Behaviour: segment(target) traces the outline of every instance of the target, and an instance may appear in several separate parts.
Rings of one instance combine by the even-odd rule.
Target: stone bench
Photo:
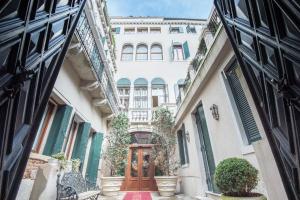
[[[94,184],[89,182],[85,179],[83,177],[81,173],[75,172],[69,172],[64,174],[62,178],[61,179],[59,174],[57,180],[57,200],[80,200],[87,199],[96,200],[100,194],[100,190],[99,187]]]

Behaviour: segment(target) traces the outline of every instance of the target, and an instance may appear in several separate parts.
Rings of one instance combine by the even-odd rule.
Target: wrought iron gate
[[[1,0],[0,7],[0,149],[0,199],[8,200],[15,199],[31,149],[35,136],[36,131],[58,74],[72,36],[86,0]]]
[[[300,200],[300,109],[300,2],[296,0],[215,0],[215,5],[228,34],[246,79],[249,85],[257,107],[266,130],[267,136],[269,141],[285,186],[289,199]]]

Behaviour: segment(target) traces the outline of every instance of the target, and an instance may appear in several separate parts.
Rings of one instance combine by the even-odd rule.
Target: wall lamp
[[[219,117],[218,106],[214,104],[210,107],[210,109],[212,113],[212,115],[215,120],[219,120]]]

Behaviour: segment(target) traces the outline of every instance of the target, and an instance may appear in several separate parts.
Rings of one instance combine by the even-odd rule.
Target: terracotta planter
[[[159,193],[161,196],[166,197],[174,196],[174,195],[176,191],[177,179],[179,178],[176,176],[155,176],[155,178],[157,185]]]
[[[267,200],[266,197],[263,196],[263,195],[255,197],[234,197],[222,195],[221,198],[221,200]]]
[[[120,191],[120,188],[124,179],[124,177],[102,177],[101,180],[102,192],[104,196],[118,196]]]

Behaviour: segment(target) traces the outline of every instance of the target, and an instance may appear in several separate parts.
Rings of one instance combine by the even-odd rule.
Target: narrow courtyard
[[[84,199],[101,200],[300,200],[300,18],[300,3],[295,0],[148,0],[4,0],[0,6],[0,200],[80,200]]]

